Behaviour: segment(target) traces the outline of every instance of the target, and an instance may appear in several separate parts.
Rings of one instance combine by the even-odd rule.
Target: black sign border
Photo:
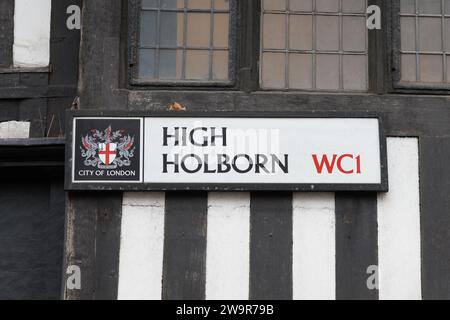
[[[245,191],[281,191],[304,192],[333,192],[350,191],[373,192],[388,192],[387,142],[383,124],[383,119],[381,113],[365,112],[332,112],[328,111],[298,112],[195,112],[173,111],[116,111],[94,110],[69,110],[66,114],[66,146],[65,191],[126,191],[130,192],[137,191],[212,191],[230,192]],[[381,183],[377,184],[294,184],[288,183],[284,184],[276,183],[237,183],[233,184],[223,183],[145,183],[141,182],[123,183],[110,183],[106,182],[94,183],[81,183],[72,181],[73,131],[74,117],[111,118],[167,117],[228,118],[338,118],[373,118],[378,120],[380,139],[380,157]],[[141,175],[144,176],[144,164],[142,163]],[[145,135],[145,127],[141,128]],[[144,139],[140,143],[144,146]],[[142,156],[145,150],[141,149]],[[141,126],[145,126],[144,120]]]

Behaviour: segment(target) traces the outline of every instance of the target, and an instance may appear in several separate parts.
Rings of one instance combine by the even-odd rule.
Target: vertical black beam
[[[122,11],[123,0],[98,0],[94,1],[83,1],[83,30],[81,38],[80,54],[79,83],[79,92],[82,108],[101,109],[126,109],[127,101],[127,92],[119,89],[120,78],[119,74],[121,69],[120,60],[120,46]]]
[[[64,85],[77,86],[78,76],[78,63],[80,39],[80,30],[75,29],[71,30],[67,28],[67,20],[69,16],[66,12],[68,7],[75,5],[81,8],[82,2],[81,0],[52,0],[51,25],[50,52],[50,63],[52,67],[52,71],[49,76],[49,83],[55,85]]]
[[[450,169],[449,165],[450,153],[450,138],[420,138],[420,189],[421,211],[421,241],[422,263],[422,295],[424,299],[450,299]]]
[[[45,293],[47,299],[59,299],[62,286],[63,253],[64,249],[64,232],[65,210],[65,196],[64,188],[63,168],[59,169],[61,173],[56,175],[50,182],[49,205],[49,209],[46,215],[40,215],[44,226],[42,230],[44,234],[43,241],[43,252],[41,262],[45,261],[46,265],[45,290],[41,290]]]
[[[178,300],[182,299],[195,300],[201,300],[205,298],[206,260],[207,213],[207,192],[166,192],[166,199],[164,249],[162,299],[167,300]]]
[[[69,16],[66,12],[68,7],[75,5],[81,8],[82,0],[52,0],[51,23],[50,52],[50,58],[51,72],[48,79],[49,85],[74,87],[74,95],[58,98],[49,98],[46,116],[46,126],[45,135],[51,137],[60,137],[64,136],[65,130],[65,126],[64,122],[66,109],[70,109],[75,97],[75,94],[78,82],[78,78],[80,37],[80,30],[75,29],[71,30],[67,28],[67,20]]]
[[[81,289],[69,289],[65,283],[64,298],[72,300],[91,300],[95,299],[104,300],[112,300],[117,298],[121,218],[122,193],[110,193],[102,194],[86,192],[69,193],[67,204],[66,215],[65,270],[70,266],[78,266],[81,270]],[[71,276],[66,274],[65,279]]]
[[[385,0],[368,0],[368,6],[377,5],[381,10],[381,29],[368,30],[368,56],[369,90],[371,92],[380,94],[385,92],[386,74],[388,74],[386,68],[386,62],[388,58],[386,42],[388,34],[388,9]]]
[[[378,290],[375,289],[371,290],[367,285],[367,279],[371,276],[367,272],[368,267],[374,265],[378,265],[378,239],[377,235],[378,231],[377,216],[377,195],[374,193],[336,193],[335,205],[336,217],[336,298],[343,300],[351,299],[368,300],[374,300],[378,299]]]
[[[95,297],[95,256],[96,252],[95,243],[95,238],[97,225],[96,212],[97,203],[95,194],[85,193],[69,193],[67,198],[66,217],[66,229],[65,233],[66,237],[65,244],[64,279],[64,299],[71,300],[93,300]],[[68,276],[65,272],[69,266],[75,266],[81,269],[81,289],[72,289],[68,288],[67,283]]]
[[[259,68],[260,34],[260,24],[261,0],[248,0],[246,1],[237,1],[239,6],[238,17],[238,28],[237,47],[239,59],[238,58],[239,70],[238,74],[239,84],[239,88],[244,91],[249,92],[259,89]]]
[[[97,216],[96,249],[96,256],[95,269],[96,277],[95,279],[96,287],[95,298],[98,300],[116,300],[118,292],[118,278],[120,250],[120,243],[122,208],[122,193],[106,193],[97,196],[98,205]]]
[[[251,217],[250,228],[250,299],[255,300],[287,300],[292,299],[293,290],[292,283],[292,193],[278,192],[253,192],[251,195],[250,212]]]
[[[122,193],[90,193],[70,192],[68,196],[66,215],[66,241],[65,266],[76,265],[81,268],[82,277],[81,290],[69,290],[66,285],[64,295],[66,299],[115,299],[117,295],[119,250],[120,246],[120,237]],[[123,95],[116,95],[120,68],[119,63],[122,0],[100,0],[96,1],[83,1],[82,16],[82,32],[80,44],[78,88],[81,103],[79,108],[112,109],[121,108],[126,110],[126,101],[120,99]],[[61,35],[71,46],[77,37],[76,33],[70,34],[61,31]],[[58,72],[52,80],[57,81],[63,74],[65,69],[60,65]],[[62,20],[58,18],[54,27],[63,24]],[[61,57],[54,57],[54,62],[59,64]],[[58,52],[58,47],[53,43],[53,51]],[[69,83],[74,79],[63,79]],[[64,7],[67,3],[55,5]],[[73,66],[67,66],[71,71]],[[63,104],[68,101],[58,101]],[[55,109],[53,104],[51,111]]]
[[[13,54],[14,32],[14,0],[2,0],[0,3],[0,67],[11,67],[13,60]]]

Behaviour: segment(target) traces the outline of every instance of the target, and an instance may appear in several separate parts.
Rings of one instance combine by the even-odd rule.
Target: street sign
[[[70,166],[66,187],[70,190],[97,189],[106,190],[266,190],[331,191],[353,190],[368,191],[387,191],[386,144],[380,118],[375,115],[344,115],[335,113],[327,114],[265,114],[229,113],[197,114],[181,112],[138,114],[107,114],[97,115],[93,112],[70,113],[71,134],[68,143],[70,149],[67,153]]]

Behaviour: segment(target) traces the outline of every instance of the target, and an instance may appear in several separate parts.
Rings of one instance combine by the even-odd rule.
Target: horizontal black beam
[[[53,85],[49,86],[45,86],[29,87],[25,86],[11,87],[0,87],[0,99],[13,99],[36,98],[43,98],[66,97],[72,97],[76,95],[77,91],[76,86],[64,86]]]
[[[334,111],[351,113],[358,112],[377,112],[383,117],[386,135],[391,136],[450,136],[450,98],[446,96],[420,95],[409,95],[391,94],[387,95],[363,94],[315,93],[271,91],[248,93],[233,91],[222,91],[213,93],[206,91],[128,91],[128,110],[162,111],[167,110],[170,103],[177,102],[186,107],[187,111],[207,112],[216,111],[275,112],[314,112],[323,111],[327,112]]]
[[[63,139],[57,138],[48,138],[46,139],[8,139],[6,140],[0,139],[0,168],[23,167],[64,167],[64,156],[65,144]]]

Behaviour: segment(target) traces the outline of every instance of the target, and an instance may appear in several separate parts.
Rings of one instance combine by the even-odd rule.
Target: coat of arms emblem
[[[113,131],[110,125],[109,127],[102,131],[93,128],[90,133],[85,136],[82,136],[81,154],[84,159],[84,165],[94,167],[101,169],[115,169],[119,167],[127,167],[131,165],[131,158],[133,158],[135,149],[134,143],[135,139],[131,136],[126,134],[124,130],[119,130]]]

